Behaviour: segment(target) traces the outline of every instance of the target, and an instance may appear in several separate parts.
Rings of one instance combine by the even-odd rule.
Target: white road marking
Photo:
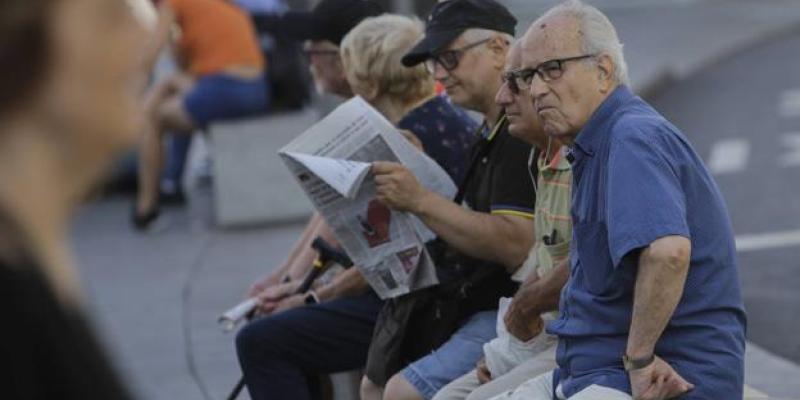
[[[747,139],[726,139],[715,143],[712,147],[708,164],[710,171],[714,174],[721,174],[737,172],[743,170],[747,165],[750,152],[750,145]]]
[[[780,140],[784,148],[788,148],[790,151],[781,155],[776,162],[782,167],[787,167],[800,166],[800,132],[791,132],[793,133],[788,133],[781,136]]]
[[[787,118],[800,117],[800,89],[792,89],[790,90],[786,90],[781,93],[781,97],[778,112],[781,117]]]
[[[737,251],[740,252],[745,252],[784,247],[800,246],[800,230],[793,231],[785,231],[755,234],[749,234],[739,235],[735,238]]]

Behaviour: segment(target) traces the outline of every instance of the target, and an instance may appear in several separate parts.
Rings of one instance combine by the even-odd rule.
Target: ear
[[[616,67],[608,54],[601,54],[597,59],[597,65],[598,81],[600,84],[600,89],[602,93],[609,93],[616,85],[616,81],[615,77]]]
[[[506,40],[499,36],[495,36],[494,38],[487,43],[487,46],[493,56],[493,66],[500,70],[504,70],[506,62],[506,57],[510,48],[510,44]]]
[[[371,80],[364,80],[359,83],[360,88],[363,96],[368,102],[372,102],[377,99],[380,94],[380,86],[378,83]]]

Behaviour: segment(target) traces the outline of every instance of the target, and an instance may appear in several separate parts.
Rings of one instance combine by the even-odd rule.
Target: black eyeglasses
[[[457,49],[447,50],[431,55],[431,57],[425,61],[426,68],[431,74],[435,74],[436,64],[441,65],[445,70],[450,71],[456,69],[459,63],[461,56],[468,50],[483,44],[491,40],[491,38],[475,42]]]
[[[507,85],[509,89],[514,95],[518,95],[522,91],[526,90],[530,86],[522,80],[520,76],[521,70],[513,70],[505,72],[501,75],[502,82]]]
[[[526,68],[515,71],[515,83],[518,87],[523,85],[528,86],[532,83],[534,76],[538,74],[541,79],[545,82],[549,82],[561,78],[564,72],[564,63],[571,61],[576,61],[595,57],[594,53],[588,55],[584,55],[559,59],[549,60],[541,63],[537,66],[533,68]]]

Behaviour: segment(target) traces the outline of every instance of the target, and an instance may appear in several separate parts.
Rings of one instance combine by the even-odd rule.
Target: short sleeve
[[[514,215],[532,219],[534,215],[534,209],[536,194],[533,181],[538,175],[535,162],[530,168],[528,162],[531,155],[532,146],[510,135],[503,131],[504,136],[498,152],[497,164],[493,172],[492,187],[492,193],[490,201],[491,214]],[[537,159],[537,154],[533,154],[533,160]]]
[[[661,140],[669,140],[642,132],[626,133],[622,138],[613,138],[610,147],[605,204],[607,213],[608,244],[613,265],[618,266],[625,255],[634,250],[645,247],[661,237],[676,235],[689,237],[685,197],[677,170],[674,166],[680,162],[679,155],[669,153]]]

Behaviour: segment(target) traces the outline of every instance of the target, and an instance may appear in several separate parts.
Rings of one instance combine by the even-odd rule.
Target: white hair
[[[583,31],[582,40],[583,51],[587,54],[607,54],[615,66],[614,77],[619,84],[630,85],[627,65],[623,53],[623,46],[618,37],[616,30],[605,14],[594,7],[586,4],[579,0],[568,0],[548,10],[539,20],[543,20],[556,15],[566,15],[577,19],[580,23]]]
[[[509,44],[513,44],[515,40],[514,36],[504,32],[501,32],[488,29],[478,28],[469,28],[463,32],[461,36],[467,44],[473,43],[494,38],[495,36],[499,36]]]

